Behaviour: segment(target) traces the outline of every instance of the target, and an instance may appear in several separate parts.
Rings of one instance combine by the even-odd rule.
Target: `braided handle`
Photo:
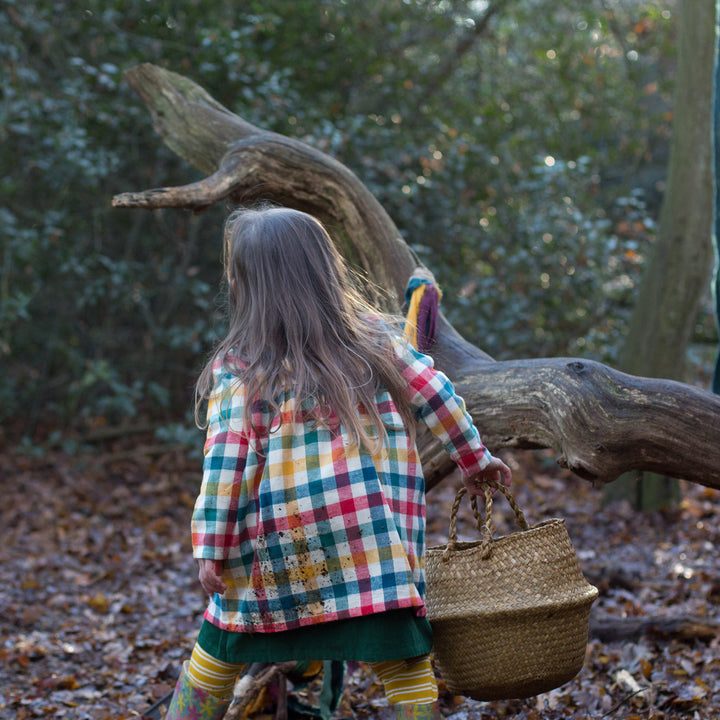
[[[504,495],[515,515],[516,524],[524,531],[529,529],[529,525],[524,515],[513,496],[505,485],[494,480],[482,480],[477,486],[483,488],[485,501],[485,519],[483,520],[479,512],[476,495],[471,495],[471,502],[478,529],[482,535],[481,550],[481,556],[484,560],[491,554],[494,531],[492,520],[493,490],[498,490]],[[450,554],[455,550],[457,542],[457,533],[456,524],[460,503],[467,491],[466,487],[461,487],[456,494],[452,507],[451,512],[448,542],[443,555],[443,560],[449,560]]]

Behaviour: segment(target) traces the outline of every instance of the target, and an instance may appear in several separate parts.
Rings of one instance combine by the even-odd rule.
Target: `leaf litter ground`
[[[0,553],[0,719],[51,717],[73,720],[118,720],[142,716],[170,691],[197,634],[205,602],[191,557],[189,520],[199,480],[198,461],[175,449],[157,455],[157,447],[135,441],[106,448],[106,455],[48,453],[38,459],[6,452],[0,459],[2,541]],[[720,519],[719,492],[684,483],[681,506],[669,511],[636,513],[620,502],[603,508],[601,491],[559,469],[547,453],[519,453],[505,458],[513,465],[515,496],[531,522],[557,516],[564,517],[586,575],[601,591],[592,613],[618,623],[618,636],[612,640],[590,637],[585,665],[576,679],[553,691],[530,699],[483,703],[452,696],[440,681],[442,713],[453,720],[595,718],[635,720],[720,717],[720,661],[715,627],[720,609]],[[336,717],[389,720],[393,715],[376,680],[364,665],[351,665],[346,676],[345,691]],[[443,543],[457,479],[450,478],[428,494],[428,543]],[[692,618],[685,632],[662,633],[650,628],[622,637],[626,622],[650,618],[657,621]],[[459,518],[459,538],[472,541],[478,537],[469,505]],[[495,519],[498,535],[513,531],[511,511],[497,501]],[[313,694],[312,686],[296,694]]]

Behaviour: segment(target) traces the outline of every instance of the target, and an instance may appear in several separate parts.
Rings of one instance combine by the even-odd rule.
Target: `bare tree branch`
[[[497,362],[468,342],[441,316],[433,355],[439,367],[453,379],[489,448],[554,448],[559,454],[558,462],[588,480],[608,483],[629,470],[649,470],[720,489],[720,397],[682,383],[629,376],[600,364],[575,357]],[[188,79],[152,65],[140,65],[126,75],[148,106],[158,131],[168,146],[209,176],[188,186],[122,194],[112,201],[119,207],[182,207],[201,210],[223,199],[245,204],[264,198],[310,212],[326,223],[345,258],[365,272],[373,287],[385,288],[386,293],[373,298],[389,310],[399,311],[406,283],[418,262],[383,208],[350,169],[305,143],[261,130],[237,117]],[[429,488],[452,471],[452,463],[426,435],[421,436],[421,451]]]

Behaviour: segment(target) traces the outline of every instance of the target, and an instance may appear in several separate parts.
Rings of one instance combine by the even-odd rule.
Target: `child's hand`
[[[203,588],[208,595],[213,595],[217,593],[223,594],[227,588],[221,578],[223,567],[222,561],[205,559],[199,559],[199,579]]]
[[[463,479],[465,486],[470,494],[479,495],[483,494],[483,490],[477,487],[476,483],[480,483],[484,480],[492,480],[506,485],[510,485],[512,478],[512,473],[509,467],[503,461],[496,457],[493,457],[489,464],[479,472],[472,477]]]

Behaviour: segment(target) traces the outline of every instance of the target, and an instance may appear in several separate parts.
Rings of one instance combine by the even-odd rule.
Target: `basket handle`
[[[492,520],[493,491],[498,490],[504,495],[513,511],[517,525],[523,530],[529,530],[529,525],[523,513],[519,507],[514,497],[506,486],[494,480],[487,479],[478,483],[478,487],[483,488],[485,501],[485,517],[484,522],[480,515],[477,503],[477,495],[473,494],[470,499],[478,529],[482,535],[481,550],[481,556],[484,560],[491,554],[494,531]],[[467,488],[463,486],[458,491],[452,506],[448,542],[443,553],[443,560],[449,560],[450,554],[455,550],[457,542],[457,532],[456,525],[457,515],[462,498],[467,492]]]

